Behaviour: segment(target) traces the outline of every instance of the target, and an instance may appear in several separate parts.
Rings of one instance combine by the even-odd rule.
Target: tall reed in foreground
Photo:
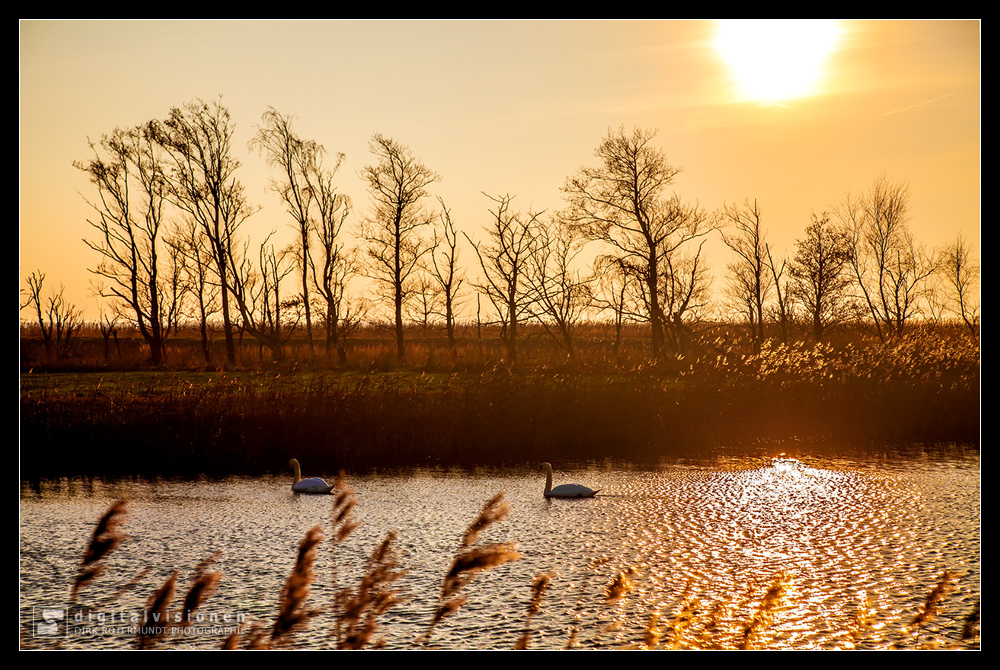
[[[535,577],[532,583],[532,595],[525,621],[525,626],[524,631],[516,643],[514,649],[517,650],[525,650],[529,647],[532,630],[531,625],[531,620],[541,609],[542,598],[552,579],[552,573],[543,573]]]
[[[406,574],[405,570],[400,569],[394,546],[397,534],[390,532],[368,559],[366,571],[356,588],[347,587],[337,588],[337,574],[336,547],[347,539],[360,524],[353,517],[353,510],[358,502],[353,490],[347,486],[342,470],[334,483],[334,500],[331,518],[332,532],[331,543],[333,581],[335,592],[333,609],[335,620],[331,635],[336,641],[337,649],[362,649],[371,644],[378,627],[378,617],[403,601],[393,584]],[[375,646],[383,646],[381,640]]]
[[[104,571],[103,561],[125,538],[120,529],[127,515],[127,505],[125,500],[115,501],[98,522],[88,546],[84,554],[79,572],[72,587],[70,595],[70,603],[74,602],[80,589],[86,587]]]
[[[503,520],[510,514],[510,507],[502,491],[487,502],[478,516],[467,529],[462,538],[459,549],[450,569],[444,578],[438,606],[435,611],[427,631],[414,641],[414,645],[424,645],[430,638],[436,626],[445,618],[459,609],[466,601],[468,597],[460,593],[464,587],[474,579],[477,573],[522,558],[513,544],[496,543],[475,547],[471,546],[489,525]]]
[[[139,629],[136,642],[137,646],[141,651],[155,648],[160,640],[166,637],[169,608],[174,596],[179,571],[175,570],[162,586],[153,593],[147,601],[146,610],[147,619]]]
[[[221,553],[217,551],[199,564],[195,569],[189,589],[183,601],[182,611],[184,622],[191,622],[195,612],[207,598],[213,594],[222,576],[222,571],[208,572],[208,567],[218,559]]]
[[[301,627],[312,617],[318,614],[318,611],[307,610],[305,604],[310,592],[310,586],[314,577],[313,571],[317,549],[322,540],[322,528],[318,525],[309,530],[299,546],[296,563],[283,588],[279,608],[279,613],[271,632],[271,645],[280,645],[286,641],[294,631]]]
[[[393,584],[407,573],[400,569],[393,546],[397,535],[392,531],[375,550],[368,560],[366,572],[355,589],[343,589],[338,596],[339,611],[337,625],[337,649],[363,649],[371,643],[378,626],[378,617],[403,601]],[[384,642],[377,642],[375,646],[384,646]]]
[[[754,648],[756,637],[762,629],[771,627],[785,591],[785,577],[779,574],[773,581],[761,600],[759,605],[751,618],[744,624],[741,636],[737,644],[737,649],[744,650]]]

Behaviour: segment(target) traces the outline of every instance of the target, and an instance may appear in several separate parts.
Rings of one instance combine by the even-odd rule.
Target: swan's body
[[[553,488],[552,485],[553,469],[549,463],[543,463],[542,468],[546,474],[546,481],[544,495],[547,498],[553,497],[562,498],[587,498],[594,497],[598,491],[593,490],[588,487],[578,484],[563,484]]]
[[[299,493],[318,494],[327,494],[331,492],[334,487],[321,478],[315,477],[302,479],[300,465],[296,458],[289,461],[294,473],[294,482],[292,486],[292,490]]]

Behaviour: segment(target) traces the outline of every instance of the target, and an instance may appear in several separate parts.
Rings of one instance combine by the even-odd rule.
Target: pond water
[[[422,646],[434,649],[511,649],[528,629],[530,648],[726,648],[793,649],[882,648],[979,645],[961,640],[966,618],[977,609],[981,591],[980,459],[974,455],[902,460],[816,460],[731,458],[639,468],[614,464],[556,468],[555,483],[580,482],[602,491],[594,500],[544,500],[544,477],[538,470],[461,472],[423,471],[347,477],[359,500],[352,514],[361,525],[339,546],[329,542],[332,497],[292,494],[289,477],[235,478],[219,481],[141,481],[61,480],[20,487],[20,605],[22,647],[134,648],[134,630],[151,593],[177,569],[181,599],[199,562],[220,551],[211,569],[223,575],[192,627],[172,631],[160,647],[218,648],[237,623],[243,623],[244,643],[251,623],[273,626],[281,593],[305,533],[318,523],[324,530],[307,607],[322,611],[287,640],[290,647],[327,648],[336,646],[335,592],[359,584],[368,557],[391,530],[400,566],[408,572],[393,585],[404,600],[380,616],[374,639],[390,649],[407,649],[427,630],[463,534],[488,499],[503,490],[512,511],[506,520],[489,525],[476,543],[516,543],[521,559],[480,572],[461,590],[467,601],[438,624]],[[128,499],[127,539],[107,557],[105,571],[69,606],[68,595],[96,522],[117,499]],[[534,578],[550,576],[536,612],[528,616]],[[932,592],[943,587],[932,617],[918,618]],[[151,569],[131,588],[119,593],[143,568]]]

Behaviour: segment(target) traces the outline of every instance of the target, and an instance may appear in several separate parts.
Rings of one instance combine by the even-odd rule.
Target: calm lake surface
[[[524,631],[535,576],[552,575],[538,612],[530,618],[531,649],[664,647],[810,649],[960,646],[962,625],[981,597],[980,468],[978,454],[942,457],[870,460],[729,458],[640,469],[618,464],[556,469],[555,484],[579,482],[602,491],[592,500],[544,500],[540,471],[415,472],[347,477],[359,500],[353,514],[362,525],[335,550],[325,541],[318,552],[310,607],[330,609],[336,587],[356,586],[370,552],[393,530],[404,576],[396,585],[407,600],[380,617],[378,635],[388,649],[405,649],[426,631],[462,535],[488,499],[503,490],[512,510],[508,520],[489,526],[478,543],[516,543],[522,559],[480,573],[464,590],[468,602],[436,627],[425,647],[443,649],[511,649]],[[283,583],[294,566],[298,546],[309,529],[320,523],[329,536],[332,497],[293,495],[289,476],[209,481],[137,481],[63,480],[20,486],[20,608],[23,646],[132,649],[135,626],[149,595],[177,569],[181,599],[199,562],[221,551],[212,569],[224,572],[216,592],[203,604],[200,627],[170,637],[162,647],[219,648],[233,622],[273,624]],[[128,499],[127,539],[110,555],[105,572],[84,591],[66,621],[50,611],[63,608],[95,524],[115,499]],[[321,614],[293,638],[295,647],[331,648],[332,615]],[[913,630],[907,630],[946,571],[953,573],[935,618]],[[108,599],[145,567],[152,569],[135,587],[108,603]],[[34,628],[44,607],[59,630]],[[620,597],[609,599],[609,586],[619,578]]]

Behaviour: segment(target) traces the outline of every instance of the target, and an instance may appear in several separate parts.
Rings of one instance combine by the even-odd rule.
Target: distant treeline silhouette
[[[961,236],[941,249],[927,250],[910,233],[908,183],[879,174],[866,189],[813,216],[788,258],[768,244],[764,206],[751,198],[710,210],[684,203],[672,189],[680,169],[669,164],[653,130],[612,128],[596,147],[593,163],[571,173],[561,190],[565,206],[556,212],[517,211],[512,194],[485,194],[479,234],[465,221],[454,221],[445,201],[425,205],[441,176],[420,162],[408,146],[377,133],[369,140],[372,161],[359,172],[372,201],[360,207],[337,190],[343,156],[297,134],[292,117],[269,107],[248,146],[274,171],[271,187],[283,203],[295,239],[280,241],[274,232],[258,245],[243,236],[242,225],[257,213],[241,184],[232,117],[220,99],[175,106],[164,118],[114,130],[91,143],[92,157],[75,164],[91,181],[88,245],[103,297],[101,325],[108,353],[124,327],[139,333],[153,367],[165,363],[175,339],[196,336],[203,366],[247,364],[241,340],[252,339],[261,359],[281,363],[303,346],[312,364],[323,358],[348,363],[351,339],[380,322],[393,332],[397,364],[422,357],[409,340],[415,329],[441,325],[451,357],[458,358],[460,317],[472,322],[478,333],[492,327],[509,365],[531,354],[533,336],[547,336],[571,359],[588,353],[588,322],[610,322],[616,358],[641,326],[651,360],[661,361],[701,354],[717,323],[742,324],[740,336],[756,354],[770,337],[788,345],[803,339],[827,342],[842,325],[865,329],[884,343],[903,337],[918,323],[958,322],[977,334],[980,315],[979,266],[970,243]],[[72,340],[81,325],[80,310],[43,285],[43,270],[29,275],[22,299],[22,318],[39,329],[49,358],[71,355]],[[716,295],[704,243],[716,235],[732,253]]]

